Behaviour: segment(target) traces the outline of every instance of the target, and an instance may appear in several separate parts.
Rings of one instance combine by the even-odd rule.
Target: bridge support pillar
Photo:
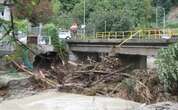
[[[147,56],[139,56],[138,59],[138,65],[137,65],[139,69],[146,69],[147,67]]]
[[[77,61],[78,59],[78,58],[77,54],[73,53],[75,52],[69,51],[69,60],[72,61]]]
[[[66,49],[68,52],[69,56],[68,57],[69,61],[74,61],[75,63],[78,59],[78,57],[76,53],[70,50],[70,48],[68,44],[66,44]]]

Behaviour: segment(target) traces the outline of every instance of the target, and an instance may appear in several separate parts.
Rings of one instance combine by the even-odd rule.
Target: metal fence
[[[12,44],[6,41],[2,41],[4,42],[0,42],[0,51],[13,51],[14,49]]]

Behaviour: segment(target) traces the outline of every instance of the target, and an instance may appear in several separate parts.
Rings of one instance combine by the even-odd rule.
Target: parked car
[[[59,31],[58,36],[60,37],[58,38],[67,39],[71,39],[71,35],[70,31]]]

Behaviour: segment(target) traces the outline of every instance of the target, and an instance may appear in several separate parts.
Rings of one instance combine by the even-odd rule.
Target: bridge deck
[[[175,40],[175,38],[173,39],[159,39],[155,40],[151,39],[144,39],[140,40],[136,39],[130,39],[130,40],[126,42],[120,47],[118,45],[124,41],[120,39],[102,39],[84,40],[68,40],[66,41],[68,44],[71,51],[78,52],[94,52],[103,53],[107,53],[111,52],[114,47],[116,51],[116,53],[124,54],[137,55],[147,55],[145,56],[157,55],[158,50],[161,48],[167,48],[168,45],[174,43],[178,41],[177,37]]]

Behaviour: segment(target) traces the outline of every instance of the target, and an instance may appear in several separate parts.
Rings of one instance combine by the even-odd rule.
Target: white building
[[[0,18],[6,20],[10,20],[10,8],[7,6],[3,6],[2,4],[6,1],[4,0],[0,0],[0,5],[1,3],[0,8]]]
[[[9,7],[5,6],[7,7],[4,7],[4,11],[2,12],[0,12],[0,18],[6,20],[8,20],[9,22],[10,18],[10,11]]]
[[[4,3],[6,1],[4,0],[0,0],[0,4]]]

